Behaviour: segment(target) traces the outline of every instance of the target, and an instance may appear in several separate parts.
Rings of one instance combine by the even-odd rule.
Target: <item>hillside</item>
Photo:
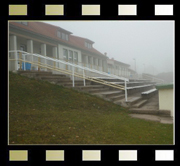
[[[66,88],[43,81],[40,81],[10,72],[9,75],[9,144],[173,144],[173,124],[162,124],[158,122],[148,121],[132,118],[128,114],[128,110],[112,103],[97,97],[71,89]]]

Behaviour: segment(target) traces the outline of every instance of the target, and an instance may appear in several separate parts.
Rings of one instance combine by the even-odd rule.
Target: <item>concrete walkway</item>
[[[154,121],[166,124],[173,124],[173,118],[171,117],[165,117],[153,115],[141,114],[129,114],[129,116],[131,116],[133,118],[137,118],[147,120]]]

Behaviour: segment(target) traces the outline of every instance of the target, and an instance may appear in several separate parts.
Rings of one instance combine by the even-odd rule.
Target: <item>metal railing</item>
[[[36,70],[43,70],[45,71],[50,70],[54,73],[61,73],[69,75],[72,77],[72,85],[74,88],[75,84],[75,77],[82,79],[83,79],[84,85],[85,87],[86,85],[86,80],[88,80],[101,84],[115,88],[126,91],[125,92],[125,99],[127,102],[127,81],[129,81],[129,79],[112,74],[108,74],[108,73],[89,68],[68,62],[45,56],[39,54],[24,52],[26,51],[16,50],[9,51],[9,54],[12,54],[10,59],[9,57],[9,61],[13,62],[14,61],[15,70],[27,70],[26,64],[31,64],[31,67],[27,69],[32,70],[33,68]],[[100,78],[105,76],[108,78],[118,79],[124,81],[124,86],[122,85],[114,84],[116,83],[106,81]],[[19,68],[18,66],[19,63]]]
[[[100,71],[104,71],[104,70],[102,66],[100,66],[94,64],[82,62],[74,61],[76,60],[64,59],[60,58],[56,60],[60,60],[75,64],[80,66],[87,67],[91,69],[94,69]]]
[[[143,79],[144,78],[147,78],[151,80],[156,82],[158,84],[164,84],[165,82],[165,80],[154,77],[146,74],[142,74]]]

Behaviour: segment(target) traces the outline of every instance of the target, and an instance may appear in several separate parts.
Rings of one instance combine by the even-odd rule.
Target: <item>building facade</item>
[[[159,103],[159,110],[170,110],[171,117],[174,117],[174,110],[175,112],[174,108],[175,110],[174,103],[174,88],[173,84],[159,84],[161,85],[156,85],[156,89],[158,89]]]
[[[124,63],[113,59],[114,58],[109,59],[108,57],[107,61],[108,67],[108,73],[120,76],[126,77],[130,77],[130,74],[129,69],[130,65]]]
[[[93,47],[94,42],[86,38],[79,37],[74,35],[70,32],[62,28],[56,26],[41,22],[28,22],[22,21],[24,22],[9,22],[9,50],[19,50],[24,51],[29,53],[38,54],[60,60],[76,64],[100,71],[126,77],[130,77],[129,67],[130,65],[117,61],[113,59],[109,59],[106,54],[101,53]],[[13,61],[9,61],[9,70],[18,70],[18,64]],[[12,59],[16,56],[20,56],[13,53],[9,53],[9,58]],[[52,62],[47,61],[46,64],[51,65]],[[31,69],[35,69],[35,65],[34,67],[32,63]],[[56,63],[56,65],[58,68],[61,64]],[[62,67],[67,68],[66,64]],[[69,65],[68,68],[69,70]]]

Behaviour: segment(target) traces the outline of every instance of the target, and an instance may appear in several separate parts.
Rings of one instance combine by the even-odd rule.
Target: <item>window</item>
[[[62,33],[62,39],[64,39],[65,41],[66,36],[65,38],[65,33]]]
[[[95,63],[96,59],[94,57],[93,60],[93,64],[96,65],[96,61]]]
[[[87,42],[85,42],[85,47],[90,48],[92,48],[92,44],[91,44]]]
[[[67,49],[63,49],[63,58],[64,60],[68,60],[68,50]]]
[[[73,62],[73,51],[69,50],[69,61],[72,62]]]
[[[74,52],[74,62],[78,62],[78,52]]]
[[[88,61],[90,65],[92,63],[91,58],[92,57],[88,56]]]
[[[92,48],[92,45],[88,43],[88,48]]]
[[[85,47],[89,47],[87,46],[88,44],[86,41],[85,43]]]
[[[67,41],[69,40],[68,35],[66,33],[65,37]]]
[[[61,32],[59,31],[58,30],[57,35],[60,39],[61,37]]]
[[[57,36],[62,39],[68,41],[69,39],[69,38],[68,34],[66,34],[60,31],[57,31]]]

